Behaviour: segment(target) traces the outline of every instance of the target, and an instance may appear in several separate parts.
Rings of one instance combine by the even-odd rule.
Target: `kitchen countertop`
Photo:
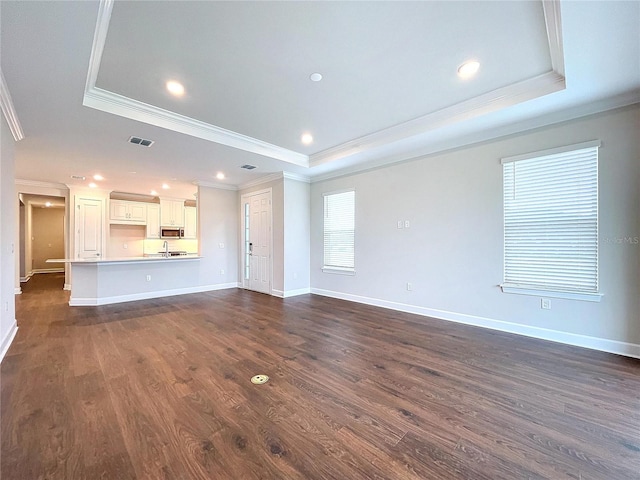
[[[106,257],[62,259],[47,259],[45,263],[60,263],[83,264],[99,264],[122,263],[157,262],[196,260],[202,258],[202,257],[196,254],[191,254],[169,257],[165,257],[154,254],[150,254],[154,256],[130,257]]]

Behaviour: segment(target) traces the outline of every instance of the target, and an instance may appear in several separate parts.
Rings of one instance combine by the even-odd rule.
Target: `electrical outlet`
[[[405,220],[404,223],[404,228],[410,228],[410,222],[409,220]]]
[[[146,275],[146,281],[149,282],[151,281],[151,275]]]
[[[220,269],[220,275],[224,275],[225,274],[225,270],[224,269]]]
[[[124,243],[123,245],[123,249],[128,249],[128,244]]]
[[[544,309],[551,309],[551,300],[547,298],[542,298],[541,301],[541,308]]]
[[[225,248],[225,244],[223,243],[219,243],[219,248],[221,249]]]
[[[406,287],[407,291],[412,291],[413,289],[412,283],[407,282]]]

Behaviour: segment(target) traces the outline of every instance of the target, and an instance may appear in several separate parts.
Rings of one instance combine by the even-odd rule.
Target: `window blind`
[[[324,268],[349,272],[354,272],[354,248],[355,226],[355,191],[351,190],[343,192],[324,194]]]
[[[503,159],[504,215],[504,286],[559,292],[598,293],[598,142],[590,142],[575,149],[565,148],[529,158]]]

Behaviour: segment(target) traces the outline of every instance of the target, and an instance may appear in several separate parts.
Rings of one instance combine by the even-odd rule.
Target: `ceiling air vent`
[[[249,170],[254,170],[252,169],[258,168],[256,166],[248,164],[244,164],[246,165],[242,165],[241,168]]]
[[[129,139],[129,143],[131,143],[147,147],[150,147],[154,142],[155,141],[140,138],[140,137],[131,136]]]

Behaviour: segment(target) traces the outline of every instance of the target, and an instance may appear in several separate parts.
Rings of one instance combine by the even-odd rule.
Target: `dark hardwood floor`
[[[97,307],[69,307],[60,274],[35,275],[17,298],[18,333],[1,367],[1,472],[3,480],[68,479],[499,479],[640,479],[640,361],[311,295],[284,300],[237,289]],[[259,373],[270,375],[270,382],[259,387],[250,383],[250,377]]]

